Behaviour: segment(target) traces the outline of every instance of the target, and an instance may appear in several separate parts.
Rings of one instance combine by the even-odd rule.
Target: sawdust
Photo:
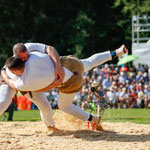
[[[56,126],[63,131],[58,133],[52,133],[46,129],[44,125],[41,121],[35,122],[0,122],[0,150],[58,150],[114,150],[150,150],[150,125],[135,124],[127,122],[125,123],[108,123],[104,122],[102,123],[104,130],[100,131],[93,131],[87,129],[87,123],[81,121],[73,117],[58,111],[55,115]]]

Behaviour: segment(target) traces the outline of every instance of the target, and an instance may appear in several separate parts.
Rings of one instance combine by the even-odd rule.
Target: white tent
[[[134,65],[137,66],[140,62],[142,64],[146,64],[150,66],[150,45],[149,41],[146,43],[133,43],[132,46],[132,54],[136,56],[138,56],[139,59],[138,59],[134,61]]]

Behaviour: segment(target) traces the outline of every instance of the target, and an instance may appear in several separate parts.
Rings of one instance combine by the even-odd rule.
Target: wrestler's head
[[[19,57],[22,61],[27,61],[29,57],[29,53],[28,53],[27,49],[23,43],[18,43],[13,46],[13,51],[14,55]]]
[[[8,69],[13,73],[20,76],[23,74],[25,67],[25,62],[20,59],[19,57],[13,57],[15,56],[11,57],[7,59],[5,64]]]

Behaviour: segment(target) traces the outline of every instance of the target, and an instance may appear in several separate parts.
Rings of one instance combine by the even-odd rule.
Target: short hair
[[[14,45],[13,48],[13,52],[14,54],[23,53],[26,51],[27,51],[27,49],[23,43],[18,43]]]
[[[25,67],[25,62],[23,61],[18,57],[13,56],[13,57],[8,58],[5,63],[6,67],[8,67],[8,69],[11,69],[9,70],[14,69],[20,70]]]

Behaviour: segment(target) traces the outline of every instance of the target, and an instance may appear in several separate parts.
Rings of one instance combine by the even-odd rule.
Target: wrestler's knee
[[[59,109],[65,112],[69,110],[70,110],[71,105],[67,105],[64,103],[59,103],[58,101],[58,105]]]
[[[11,102],[5,101],[0,101],[0,115],[1,115],[6,111],[9,106]]]

